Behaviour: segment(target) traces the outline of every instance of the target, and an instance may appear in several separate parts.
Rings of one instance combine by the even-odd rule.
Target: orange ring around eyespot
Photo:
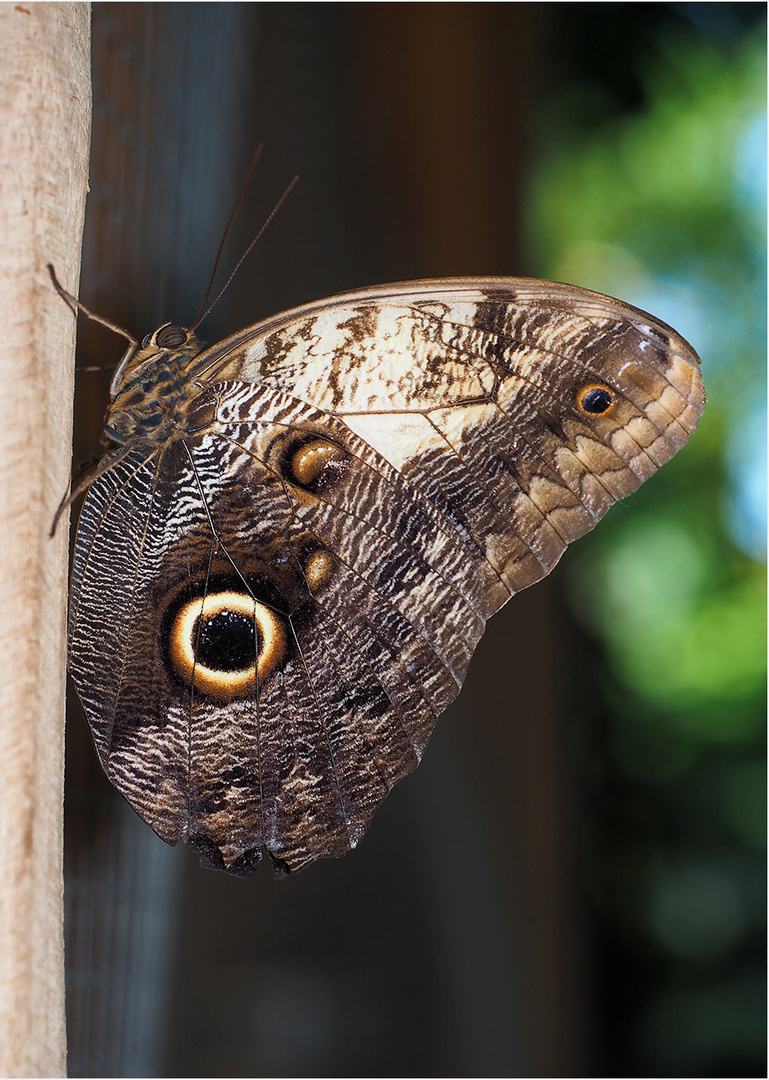
[[[257,679],[261,683],[275,670],[286,656],[286,633],[284,623],[272,610],[257,602],[248,594],[224,591],[189,601],[180,609],[174,620],[169,637],[169,657],[178,675],[197,689],[221,701],[227,701],[246,696],[254,690]],[[257,665],[231,671],[213,669],[197,661],[195,655],[195,639],[200,618],[212,618],[225,611],[237,613],[255,621],[260,645]]]
[[[580,389],[577,396],[577,402],[580,408],[587,416],[596,417],[604,417],[610,414],[616,405],[617,396],[613,390],[605,384],[596,383],[592,383]],[[603,391],[609,396],[610,402],[607,408],[601,412],[592,412],[584,407],[584,399],[590,392],[595,390]]]

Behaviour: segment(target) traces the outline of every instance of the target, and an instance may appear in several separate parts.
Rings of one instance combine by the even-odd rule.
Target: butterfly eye
[[[141,348],[144,349],[150,346],[151,342],[152,342],[153,334],[147,334],[143,339],[141,344]]]
[[[578,404],[583,411],[591,415],[604,415],[613,407],[614,400],[610,390],[604,386],[598,385],[592,385],[582,389],[578,396]]]
[[[158,347],[165,349],[174,349],[185,343],[187,339],[187,331],[183,328],[169,324],[162,327],[156,332],[155,341]]]

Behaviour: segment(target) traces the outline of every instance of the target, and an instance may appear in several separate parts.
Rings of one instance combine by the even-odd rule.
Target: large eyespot
[[[590,415],[604,415],[611,410],[614,404],[614,396],[608,387],[598,384],[593,384],[581,389],[577,399],[579,407],[586,413]]]
[[[155,343],[159,348],[168,349],[174,349],[184,344],[187,340],[188,334],[184,328],[168,323],[157,330],[154,336]]]
[[[311,491],[320,490],[328,484],[332,483],[342,475],[349,463],[349,457],[345,450],[335,443],[323,438],[313,438],[290,448],[285,459],[285,472],[288,480]]]
[[[170,660],[176,672],[187,684],[194,683],[195,689],[222,702],[253,695],[259,685],[286,659],[287,639],[284,621],[269,608],[257,602],[248,594],[227,590],[190,600],[179,609],[170,628],[168,651]]]

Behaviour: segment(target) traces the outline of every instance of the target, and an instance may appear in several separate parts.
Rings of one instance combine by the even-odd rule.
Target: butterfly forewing
[[[170,438],[147,439],[147,389],[134,449],[93,483],[81,515],[74,568],[70,629],[71,667],[105,771],[139,814],[166,840],[191,842],[207,863],[240,875],[252,872],[265,849],[285,869],[355,847],[387,791],[418,764],[439,713],[457,695],[487,618],[519,590],[547,575],[567,547],[674,454],[694,428],[705,404],[696,353],[674,331],[629,305],[569,286],[515,279],[426,281],[363,291],[304,306],[244,331],[184,362],[184,378],[174,406],[181,419]]]

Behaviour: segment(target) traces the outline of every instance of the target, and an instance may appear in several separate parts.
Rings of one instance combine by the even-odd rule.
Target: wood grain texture
[[[0,175],[1,179],[0,310],[4,328],[0,354],[3,390],[0,400],[0,453],[4,526],[0,579],[4,599],[0,629],[2,668],[0,699],[0,959],[0,1074],[8,1076],[64,1075],[65,1066],[62,871],[63,736],[65,671],[66,529],[53,542],[47,537],[53,513],[68,480],[75,331],[73,316],[50,287],[44,264],[52,260],[71,289],[76,286],[85,201],[90,123],[90,11],[87,3],[1,5],[0,10]]]
[[[240,875],[252,873],[265,849],[281,871],[299,869],[319,857],[341,855],[358,843],[380,802],[396,782],[417,766],[439,713],[458,693],[487,619],[513,595],[548,574],[568,546],[675,454],[695,428],[705,402],[697,355],[675,331],[629,305],[570,286],[520,279],[463,279],[393,285],[335,297],[273,318],[200,353],[192,333],[161,327],[117,372],[105,432],[115,444],[90,490],[79,525],[70,616],[70,666],[107,774],[141,816],[170,844],[185,839],[210,864]]]

